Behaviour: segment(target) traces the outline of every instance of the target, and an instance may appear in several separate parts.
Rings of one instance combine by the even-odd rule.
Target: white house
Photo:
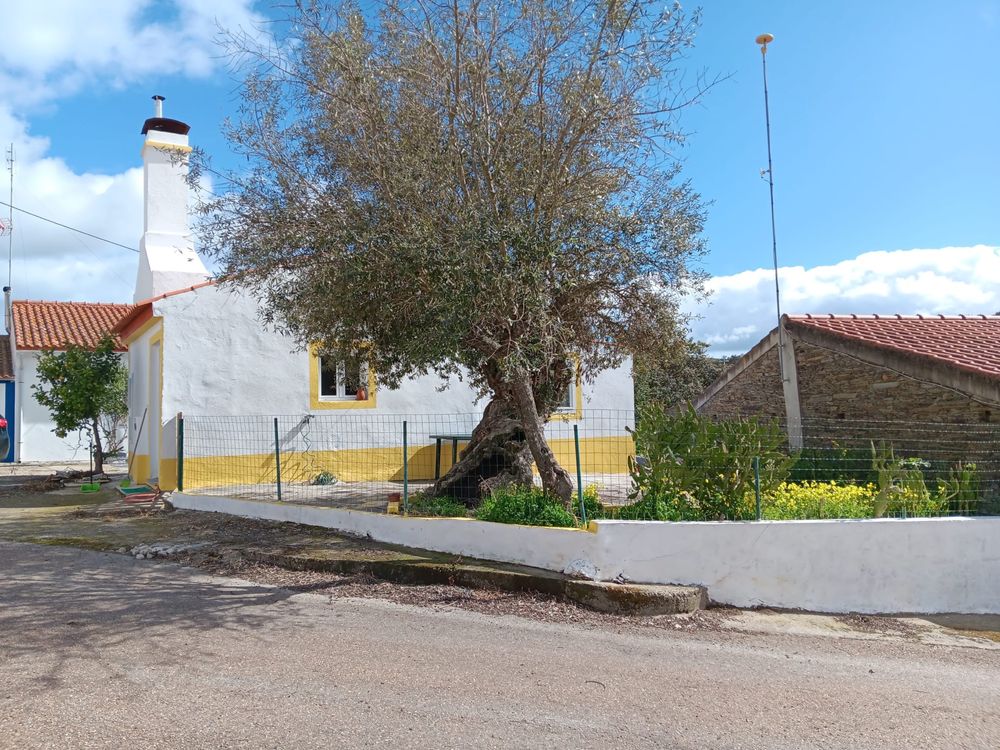
[[[7,420],[11,446],[3,462],[24,461],[87,461],[89,449],[89,438],[75,433],[61,439],[54,433],[54,424],[47,408],[37,403],[32,388],[37,382],[37,362],[43,350],[63,350],[70,345],[94,348],[100,341],[131,308],[128,304],[10,300],[10,288],[5,288],[7,336],[0,336],[0,381],[3,385],[2,414]],[[124,355],[126,348],[120,341],[116,349]]]
[[[291,441],[312,418],[355,417],[348,435],[338,435],[334,426],[323,437],[323,462],[340,477],[346,473],[346,455],[362,451],[373,457],[388,448],[399,455],[400,435],[380,427],[378,417],[406,419],[408,415],[448,415],[470,431],[483,407],[467,384],[457,381],[446,383],[436,376],[415,377],[394,390],[379,387],[375,375],[362,365],[348,368],[341,363],[321,362],[314,352],[261,325],[257,301],[234,287],[215,283],[194,249],[187,213],[186,157],[190,150],[187,124],[163,117],[158,99],[156,116],[145,122],[143,154],[145,180],[144,232],[135,290],[135,304],[114,329],[128,345],[130,380],[129,448],[134,481],[158,481],[162,488],[174,488],[177,474],[177,416],[248,417],[255,430],[282,416],[281,441]],[[568,397],[560,420],[581,420],[585,406],[628,411],[634,407],[630,361],[620,368],[601,373],[593,383],[578,387]],[[204,470],[230,474],[256,455],[264,462],[273,458],[273,452],[248,437],[244,441],[236,438],[216,450],[185,454],[185,462],[200,461]],[[387,479],[398,473],[394,458],[366,463],[367,471],[382,474],[358,479]],[[620,428],[608,429],[607,439],[625,438]],[[601,439],[601,433],[590,428],[587,439]]]

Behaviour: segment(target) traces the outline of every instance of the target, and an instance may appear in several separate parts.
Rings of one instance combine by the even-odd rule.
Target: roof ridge
[[[135,303],[121,302],[103,302],[81,301],[36,300],[24,299],[19,300],[12,300],[12,304],[31,304],[35,305],[39,304],[50,305],[79,305],[108,307],[113,306],[123,306],[130,307]]]
[[[1000,315],[976,314],[901,314],[897,313],[887,314],[872,313],[868,314],[800,313],[802,314],[786,314],[787,318],[792,321],[801,320],[877,320],[881,321],[888,320],[946,320],[951,321],[974,320],[1000,321]]]
[[[201,288],[218,284],[218,279],[212,278],[200,283],[168,291],[160,294],[156,296],[137,301],[132,305],[137,307],[149,304],[153,302],[158,301],[174,296],[194,291]]]

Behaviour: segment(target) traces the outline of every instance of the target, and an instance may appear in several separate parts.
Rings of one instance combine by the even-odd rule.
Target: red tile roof
[[[116,323],[131,311],[133,305],[110,303],[61,302],[38,301],[13,301],[12,306],[12,316],[16,345],[19,350],[61,349],[70,344],[87,347],[96,347],[105,334],[111,333]],[[126,352],[126,348],[116,336],[116,351]]]
[[[14,374],[12,356],[10,346],[9,336],[5,335],[0,336],[0,381],[5,381],[14,380]]]
[[[984,316],[820,315],[791,315],[786,317],[791,325],[822,331],[875,348],[899,352],[940,362],[962,370],[1000,380],[1000,316]]]

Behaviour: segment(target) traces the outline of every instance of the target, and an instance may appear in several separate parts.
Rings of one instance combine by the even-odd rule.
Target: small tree
[[[245,172],[227,175],[229,192],[205,206],[204,242],[230,281],[249,288],[263,303],[264,319],[306,343],[322,341],[329,356],[365,358],[385,386],[396,387],[406,378],[431,372],[463,378],[490,400],[462,458],[430,492],[470,499],[503,483],[531,484],[533,461],[547,491],[569,502],[573,483],[545,441],[544,426],[575,377],[585,380],[641,351],[662,357],[682,339],[677,296],[699,286],[699,273],[690,263],[703,253],[700,197],[682,179],[671,149],[684,140],[675,118],[706,86],[684,84],[678,64],[691,44],[699,17],[654,0],[428,0],[415,4],[386,0],[363,12],[351,1],[334,6],[302,0],[284,39],[257,49],[247,38],[236,38],[237,53],[261,65],[245,81],[242,120],[229,130],[230,142],[250,160]]]
[[[87,431],[93,440],[95,472],[103,472],[104,459],[107,454],[120,448],[119,430],[122,420],[122,415],[126,413],[127,369],[114,349],[115,345],[111,336],[105,336],[94,350],[70,344],[65,351],[43,351],[37,366],[38,382],[32,386],[36,401],[49,409],[55,424],[54,433],[62,439],[74,431]]]

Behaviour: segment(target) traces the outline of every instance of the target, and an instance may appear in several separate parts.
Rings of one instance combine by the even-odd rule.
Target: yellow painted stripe
[[[281,460],[282,483],[310,483],[319,473],[327,472],[344,482],[381,481],[402,481],[402,447],[283,453]],[[202,487],[250,484],[270,484],[275,482],[275,455],[268,453],[203,457],[184,457],[185,490]],[[585,473],[625,473],[628,469],[628,457],[634,454],[632,439],[626,435],[600,438],[581,438],[581,470]],[[435,448],[431,445],[410,447],[408,451],[408,478],[417,481],[433,480]],[[570,439],[552,439],[550,444],[561,465],[573,474],[576,470],[574,441]],[[161,462],[160,486],[166,488],[166,477],[176,477],[176,460],[164,458]],[[451,447],[443,444],[441,455],[441,474],[451,467]],[[138,456],[134,466],[137,482],[139,461],[144,456]]]

